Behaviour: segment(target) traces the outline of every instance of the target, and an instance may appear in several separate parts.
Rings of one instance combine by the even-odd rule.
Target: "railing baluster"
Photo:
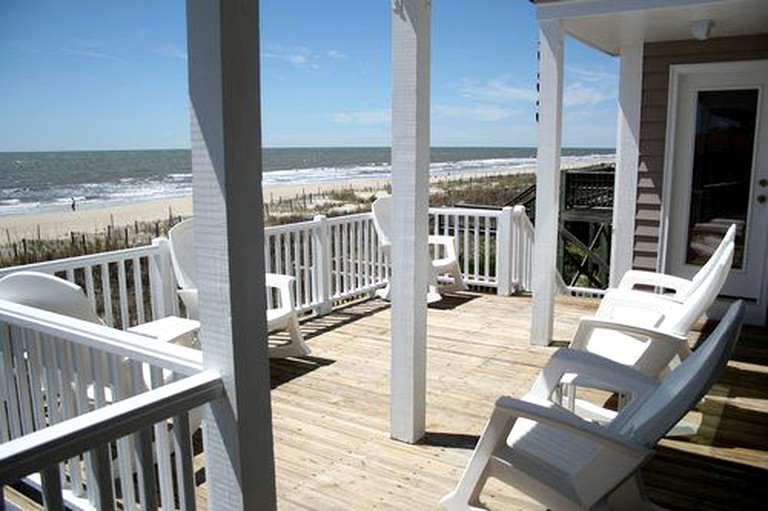
[[[292,260],[291,255],[291,233],[287,232],[285,235],[284,242],[282,246],[283,250],[283,268],[286,274],[293,275],[291,263]]]
[[[294,290],[295,294],[295,298],[294,302],[298,308],[303,304],[303,291],[304,285],[302,275],[301,252],[301,231],[297,231],[293,233],[292,254],[287,261],[292,261],[294,270],[293,272],[295,277],[295,286]]]
[[[18,357],[14,349],[13,342],[12,327],[4,325],[0,332],[0,343],[2,346],[2,375],[4,376],[3,387],[7,404],[4,412],[0,408],[0,413],[2,413],[4,421],[1,423],[3,430],[4,440],[15,438],[21,435],[20,428],[18,410],[18,397],[15,391],[14,372],[14,367]],[[7,414],[7,425],[5,422],[5,414]]]
[[[125,262],[121,262],[117,263],[118,273],[118,291],[120,310],[120,319],[121,329],[125,330],[130,327],[130,322],[128,302],[127,281]]]
[[[363,231],[363,286],[367,288],[371,284],[370,273],[370,234],[369,236],[370,226],[369,222],[364,220],[361,224]]]
[[[138,483],[139,487],[142,510],[152,511],[157,509],[157,487],[155,483],[155,479],[152,448],[152,428],[144,428],[133,435],[133,439],[137,463]]]
[[[40,345],[40,334],[37,332],[30,332],[27,338],[27,351],[30,368],[30,383],[33,389],[40,389],[44,388],[44,382],[41,370],[43,366]],[[39,429],[45,426],[45,407],[43,394],[40,390],[36,390],[32,395],[32,401],[33,413],[35,421],[35,430]]]
[[[43,503],[46,511],[64,511],[65,509],[62,494],[62,486],[60,476],[60,471],[57,463],[41,472],[42,489],[43,497]],[[0,498],[3,498],[1,494]]]
[[[161,506],[165,509],[170,509],[174,508],[173,497],[173,484],[171,476],[171,466],[170,439],[167,424],[166,422],[161,422],[154,425],[155,437],[155,446],[157,453],[159,483],[161,499]],[[163,383],[163,370],[157,367],[152,366],[149,368],[150,376],[151,388],[159,388]]]
[[[76,380],[74,373],[72,361],[71,344],[68,342],[55,340],[56,344],[56,351],[61,382],[59,398],[61,402],[62,416],[62,420],[66,420],[79,415],[73,396],[73,392],[72,387]],[[69,474],[69,485],[71,489],[76,495],[81,496],[84,492],[84,486],[81,475],[80,464],[79,458],[71,458],[68,460]]]
[[[273,236],[269,234],[265,234],[264,254],[264,258],[265,270],[268,274],[272,272],[272,244]]]
[[[85,284],[86,286],[85,291],[89,301],[93,310],[97,310],[96,301],[96,296],[94,286],[93,269],[92,265],[84,267],[85,279]]]
[[[341,266],[340,264],[341,250],[340,246],[341,242],[341,226],[337,225],[338,226],[332,226],[333,240],[334,250],[333,263],[335,278],[335,288],[331,296],[336,296],[340,295],[342,291],[341,276]]]
[[[283,247],[283,235],[284,234],[280,233],[275,236],[275,246],[274,250],[275,254],[275,273],[279,274],[283,273],[282,269],[282,265],[283,257],[282,259]]]
[[[34,385],[34,381],[30,376],[31,365],[25,360],[24,353],[29,358],[29,354],[27,339],[27,332],[20,329],[17,344],[20,348],[18,352],[20,356],[16,356],[16,376],[15,380],[22,405],[20,411],[21,427],[24,434],[35,430],[35,425],[32,406],[23,406],[23,403],[32,403],[32,395],[38,393],[30,389],[30,385]]]
[[[177,481],[179,504],[179,508],[186,511],[195,511],[196,507],[194,478],[194,474],[192,462],[193,456],[193,451],[191,443],[191,433],[189,423],[189,413],[183,413],[173,418],[173,428],[174,450],[176,454],[176,467]],[[193,410],[192,413],[201,413],[201,410]]]
[[[136,496],[134,491],[133,478],[132,453],[133,451],[131,437],[117,438],[117,460],[120,483],[121,493],[125,509],[131,511],[136,508]],[[122,373],[121,360],[114,355],[108,355],[108,362],[113,402],[124,399],[128,394]]]
[[[307,229],[302,232],[304,233],[302,246],[303,248],[303,265],[304,287],[305,295],[303,305],[308,307],[317,301],[317,295],[312,293],[312,282],[311,273],[314,269],[316,272],[320,268],[315,269],[310,258],[310,246],[312,242],[312,230]]]
[[[111,284],[109,270],[109,263],[101,263],[102,293],[102,301],[104,309],[104,320],[108,326],[114,327],[115,322],[114,321],[112,301]]]
[[[491,242],[491,237],[490,226],[492,219],[491,217],[484,217],[484,279],[486,283],[491,283],[490,272],[490,264]]]
[[[342,283],[341,292],[345,294],[348,290],[348,258],[349,256],[347,246],[348,246],[347,231],[348,233],[347,224],[342,224],[341,227],[341,255],[340,255],[342,263]]]
[[[142,510],[157,510],[157,488],[155,479],[152,448],[152,428],[143,428],[132,435],[138,481],[139,494]],[[132,360],[129,365],[130,385],[132,386],[131,395],[137,395],[146,390],[143,377],[143,364]],[[163,441],[158,438],[158,442]]]
[[[104,444],[91,451],[91,471],[94,475],[95,481],[96,482],[92,497],[97,509],[110,509],[115,508],[113,486],[113,475],[111,465],[109,444]],[[124,503],[123,507],[125,510],[125,494],[123,498]]]
[[[142,325],[145,321],[145,315],[143,293],[143,284],[141,274],[141,260],[138,256],[132,259],[134,290],[135,307],[137,312],[137,323]]]

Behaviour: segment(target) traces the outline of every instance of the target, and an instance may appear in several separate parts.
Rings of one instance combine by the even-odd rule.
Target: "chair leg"
[[[458,262],[454,262],[450,267],[447,272],[450,276],[452,283],[444,285],[440,287],[441,291],[448,292],[455,292],[467,290],[468,288],[462,277],[460,268]]]
[[[456,488],[451,492],[443,497],[440,502],[444,510],[452,511],[480,510],[479,503],[479,496],[487,480],[489,472],[489,466],[496,446],[506,438],[510,431],[515,419],[507,415],[494,412],[491,417],[466,467]]]
[[[269,352],[270,358],[275,358],[298,357],[309,355],[311,352],[310,348],[306,345],[300,330],[297,316],[294,314],[288,321],[284,328],[289,334],[291,339],[289,343],[279,346],[270,347]]]
[[[453,278],[453,282],[452,291],[463,291],[469,288],[463,280],[458,262],[457,262],[451,267],[451,273]]]
[[[289,321],[287,329],[291,338],[291,344],[295,349],[295,356],[304,356],[308,355],[312,352],[305,343],[299,327],[298,318],[294,315]]]

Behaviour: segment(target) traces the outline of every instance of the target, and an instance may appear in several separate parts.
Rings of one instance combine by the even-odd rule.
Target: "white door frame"
[[[669,257],[668,244],[670,225],[671,204],[673,197],[673,170],[678,107],[678,97],[680,90],[680,84],[682,77],[695,74],[708,73],[725,73],[744,74],[757,65],[768,65],[768,60],[748,60],[750,61],[718,62],[695,64],[670,65],[665,146],[663,186],[660,222],[657,270],[661,272],[669,271],[668,261]],[[768,276],[768,257],[763,266],[763,280],[758,299],[748,304],[748,315],[747,320],[752,323],[765,324],[766,318],[766,306],[768,302],[768,286],[765,281]],[[768,91],[764,91],[761,95],[761,101],[768,101]],[[764,138],[768,126],[762,126],[762,138]],[[719,310],[715,306],[713,316],[719,316]]]

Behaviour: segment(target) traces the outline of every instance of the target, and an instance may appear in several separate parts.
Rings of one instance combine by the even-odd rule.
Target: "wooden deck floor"
[[[272,398],[279,509],[438,509],[439,498],[454,487],[496,399],[501,394],[520,396],[527,391],[542,365],[556,348],[529,347],[530,298],[466,293],[459,298],[450,298],[429,309],[427,436],[420,445],[409,445],[389,439],[389,307],[384,301],[372,300],[343,308],[326,317],[309,320],[301,325],[314,354],[304,360],[272,360]],[[764,330],[747,330],[726,372],[702,406],[703,426],[698,436],[683,440],[665,439],[644,474],[651,497],[665,507],[677,509],[762,509],[768,492],[768,336]],[[596,304],[592,300],[560,298],[556,307],[555,339],[567,342],[571,337],[579,317],[592,311]],[[511,488],[491,480],[482,497],[489,509],[542,509],[540,505]],[[201,484],[200,501],[205,501],[205,483]],[[198,471],[199,480],[204,480],[204,469]]]

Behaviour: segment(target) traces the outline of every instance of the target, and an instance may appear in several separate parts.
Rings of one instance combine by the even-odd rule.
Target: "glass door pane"
[[[744,260],[744,229],[747,223],[752,172],[758,101],[758,89],[741,90],[701,91],[697,93],[696,116],[696,129],[691,190],[691,201],[688,230],[686,263],[700,265],[707,261],[730,224],[736,223],[738,227],[733,268],[742,268]]]

